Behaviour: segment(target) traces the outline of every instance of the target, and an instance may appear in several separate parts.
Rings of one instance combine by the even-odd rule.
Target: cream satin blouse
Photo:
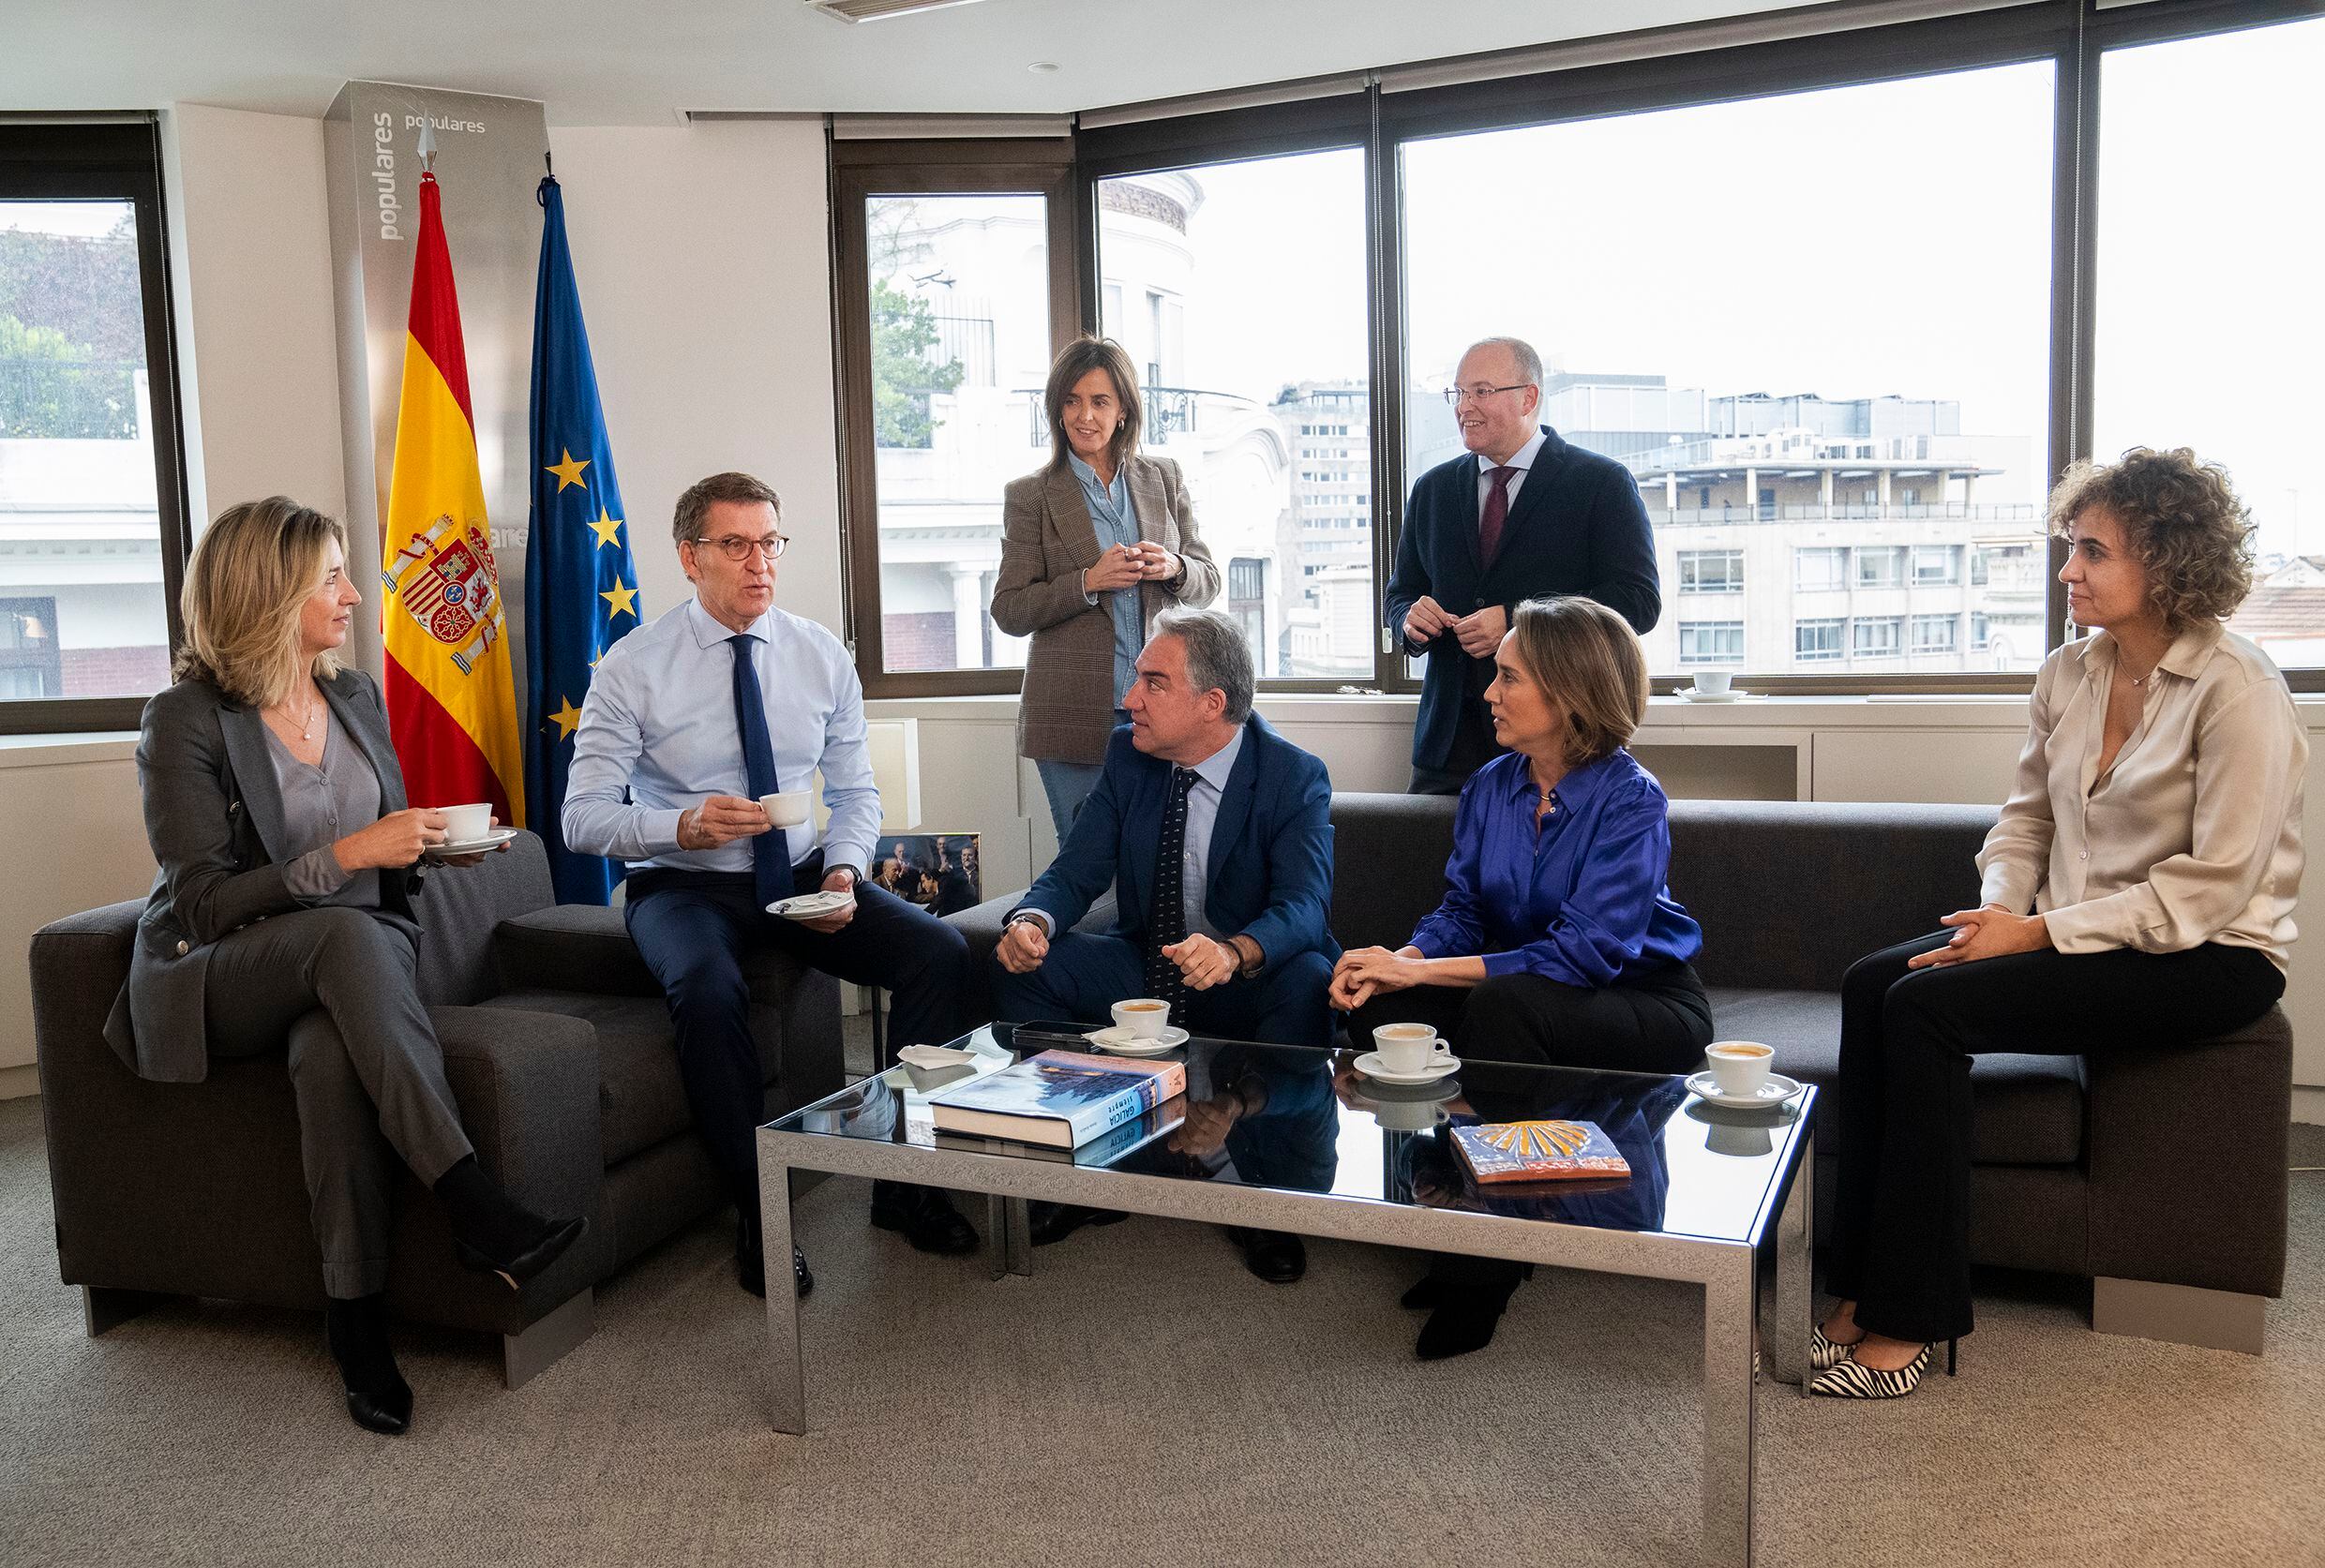
[[[2259,948],[2283,971],[2296,930],[2293,915],[2303,861],[2301,825],[2308,746],[2285,680],[2261,649],[2215,622],[2194,626],[2176,639],[2155,668],[2140,719],[2104,779],[2097,772],[2119,648],[2105,631],[2054,651],[2037,676],[2031,706],[2031,729],[2010,798],[1978,857],[1983,902],[2043,913],[2055,948],[2070,953],[2126,948],[2153,952],[2186,950],[2209,942]]]

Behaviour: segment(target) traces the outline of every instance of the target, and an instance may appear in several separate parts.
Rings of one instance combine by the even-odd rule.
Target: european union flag
[[[607,904],[618,872],[610,860],[567,850],[560,820],[580,714],[594,667],[607,648],[638,624],[638,580],[568,246],[559,182],[549,176],[537,188],[546,217],[537,281],[531,425],[532,482],[526,592],[529,688],[532,709],[527,726],[527,821],[546,843],[558,902]]]

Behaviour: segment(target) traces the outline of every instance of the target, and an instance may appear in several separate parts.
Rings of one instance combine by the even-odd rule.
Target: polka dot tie
[[[1178,965],[1162,950],[1185,939],[1187,933],[1184,891],[1184,872],[1189,795],[1198,777],[1192,769],[1174,768],[1159,841],[1155,885],[1148,915],[1145,978],[1149,995],[1171,1002],[1174,1019],[1180,1017],[1188,994]]]

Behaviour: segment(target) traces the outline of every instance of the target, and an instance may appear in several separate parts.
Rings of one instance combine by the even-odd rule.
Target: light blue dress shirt
[[[681,851],[676,836],[681,814],[713,795],[751,797],[733,699],[732,633],[692,598],[615,643],[603,656],[583,706],[561,821],[567,844],[577,851],[619,859],[632,865],[748,873],[753,867],[752,841],[746,837],[711,850]],[[827,866],[869,867],[880,828],[881,808],[869,756],[861,686],[845,646],[828,629],[772,607],[750,630],[779,786],[787,791],[811,788],[819,769],[830,820],[820,839]],[[785,831],[793,863],[804,861],[818,846],[818,829],[812,822]]]
[[[1228,936],[1208,921],[1206,897],[1211,841],[1224,790],[1244,742],[1245,732],[1239,725],[1227,744],[1210,757],[1192,768],[1198,781],[1190,788],[1187,804],[1188,816],[1182,859],[1182,905],[1187,930],[1223,941]],[[1028,905],[1019,913],[1039,914],[1045,933],[1055,936],[1057,921],[1050,913]]]
[[[1114,545],[1133,545],[1141,541],[1139,525],[1127,483],[1127,465],[1118,465],[1111,485],[1102,485],[1093,467],[1071,453],[1067,458],[1079,480],[1102,550]],[[1135,674],[1135,661],[1146,641],[1139,583],[1127,588],[1107,590],[1096,597],[1104,599],[1114,630],[1114,683],[1113,707],[1118,709]]]

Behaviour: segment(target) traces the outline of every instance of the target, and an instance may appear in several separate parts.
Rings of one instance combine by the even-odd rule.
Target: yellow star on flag
[[[548,719],[559,726],[559,740],[572,737],[578,727],[581,714],[573,705],[569,697],[562,698],[561,709],[548,715]]]
[[[617,576],[615,588],[611,590],[600,593],[600,597],[610,604],[609,618],[624,613],[629,613],[636,618],[633,603],[637,591],[634,588],[624,587]]]
[[[590,459],[575,459],[567,449],[561,447],[562,460],[560,464],[545,466],[547,471],[556,473],[560,480],[557,493],[562,494],[562,489],[570,485],[583,484],[581,470],[589,465]]]
[[[619,545],[619,531],[622,525],[622,519],[612,519],[601,504],[601,518],[586,523],[597,535],[599,545]]]

